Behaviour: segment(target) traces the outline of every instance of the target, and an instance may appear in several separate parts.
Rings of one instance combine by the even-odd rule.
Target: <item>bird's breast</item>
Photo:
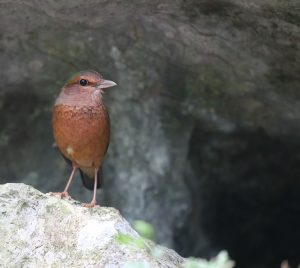
[[[109,142],[110,131],[109,116],[106,108],[103,103],[96,106],[72,106],[60,104],[54,107],[53,114],[53,119],[52,121],[54,136],[56,143],[63,155],[80,166],[85,167],[99,167],[107,150]]]

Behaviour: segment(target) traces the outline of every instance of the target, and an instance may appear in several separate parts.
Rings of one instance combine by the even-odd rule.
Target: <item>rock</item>
[[[79,203],[73,200],[62,200],[49,194],[44,194],[25,184],[6,184],[0,186],[0,231],[1,241],[0,260],[1,266],[10,267],[92,267],[124,267],[134,262],[147,263],[152,267],[177,267],[185,260],[172,250],[163,247],[163,253],[157,260],[146,249],[147,245],[142,249],[122,244],[115,239],[118,234],[128,235],[137,239],[138,235],[115,208],[99,207],[92,209],[85,208]]]
[[[226,248],[242,267],[275,267],[284,258],[299,259],[297,251],[300,234],[292,222],[297,222],[300,185],[298,178],[300,173],[299,152],[300,118],[299,69],[299,1],[251,0],[192,0],[130,1],[80,0],[42,1],[32,0],[0,1],[0,79],[0,147],[1,155],[0,176],[2,182],[21,181],[44,191],[57,191],[62,189],[69,173],[63,160],[52,146],[51,107],[61,87],[70,75],[81,69],[96,69],[109,79],[115,80],[119,84],[105,95],[112,123],[112,138],[104,168],[104,188],[98,195],[101,204],[117,207],[128,220],[141,219],[148,221],[156,228],[158,241],[174,248],[183,255],[212,256],[222,248]],[[80,200],[90,201],[90,193],[81,187],[81,183],[78,178],[71,187],[71,194]]]
[[[30,186],[23,184],[6,184],[0,186],[0,249],[0,265],[4,267],[113,267],[188,267],[189,263],[200,264],[205,268],[214,263],[221,268],[233,268],[233,262],[228,261],[226,253],[222,253],[215,261],[209,262],[202,260],[185,260],[174,251],[157,245],[150,241],[142,239],[139,235],[121,215],[116,209],[107,207],[96,207],[92,209],[87,209],[74,200],[62,200],[50,194],[44,194]],[[138,247],[131,243],[121,243],[119,239],[120,235],[128,237],[133,241],[140,241]]]

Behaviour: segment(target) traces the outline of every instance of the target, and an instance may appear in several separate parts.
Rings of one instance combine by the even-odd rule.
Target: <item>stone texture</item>
[[[220,268],[233,268],[233,262],[228,260],[224,252],[218,258],[210,262],[203,260],[187,260],[178,255],[175,251],[159,246],[148,240],[142,240],[143,246],[137,247],[130,243],[120,243],[117,237],[121,234],[130,237],[134,240],[141,239],[139,235],[121,215],[116,209],[107,207],[97,207],[90,209],[84,207],[74,200],[63,200],[50,194],[44,194],[30,186],[23,184],[6,184],[0,186],[0,234],[1,238],[0,265],[4,267],[124,267],[190,267],[188,263],[194,262],[204,268],[213,266]]]
[[[157,261],[151,254],[144,249],[138,249],[128,245],[120,244],[115,238],[120,232],[138,239],[139,235],[130,227],[128,222],[122,217],[116,209],[104,207],[91,209],[87,209],[73,200],[67,201],[43,194],[31,187],[23,184],[7,184],[0,187],[0,208],[1,212],[0,223],[1,244],[0,257],[1,266],[10,267],[101,267],[124,267],[132,262],[148,262],[151,267],[178,267],[184,260],[173,251],[166,249],[166,256]]]
[[[299,173],[300,98],[299,91],[299,1],[266,0],[262,1],[214,0],[111,1],[101,0],[52,1],[20,0],[16,2],[0,0],[0,79],[0,151],[5,157],[1,158],[0,175],[4,182],[21,180],[45,191],[61,190],[69,172],[63,161],[52,146],[51,117],[51,106],[62,85],[73,72],[85,69],[96,69],[109,79],[115,80],[120,86],[110,90],[105,97],[109,107],[112,125],[112,138],[104,171],[106,180],[103,191],[98,195],[102,203],[117,207],[129,220],[142,219],[149,221],[156,227],[158,241],[174,247],[186,255],[212,256],[221,248],[230,248],[230,252],[243,266],[258,267],[256,261],[274,267],[283,258],[297,258],[296,250],[300,236],[296,228],[287,223],[298,221],[299,213],[295,204],[299,204]],[[90,193],[82,188],[78,179],[70,191],[77,199],[90,201]],[[239,246],[244,240],[249,248]],[[289,218],[288,222],[277,220]],[[276,244],[285,246],[273,248]]]

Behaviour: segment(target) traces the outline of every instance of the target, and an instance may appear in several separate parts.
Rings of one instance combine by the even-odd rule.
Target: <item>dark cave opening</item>
[[[300,144],[293,139],[282,139],[269,136],[261,129],[253,131],[242,130],[231,133],[220,133],[213,131],[206,131],[199,126],[194,129],[190,142],[188,157],[191,169],[185,179],[191,193],[193,204],[190,214],[183,229],[177,231],[174,238],[176,245],[176,250],[185,256],[192,255],[208,258],[214,256],[222,249],[226,249],[232,259],[236,261],[237,267],[280,267],[280,263],[284,260],[288,260],[293,265],[299,265],[300,217]]]

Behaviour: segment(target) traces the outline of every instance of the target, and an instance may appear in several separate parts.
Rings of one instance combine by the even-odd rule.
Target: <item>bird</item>
[[[110,120],[108,112],[103,99],[103,94],[106,89],[118,85],[114,82],[103,78],[101,74],[93,70],[77,72],[62,88],[54,104],[52,116],[52,124],[54,139],[57,146],[64,159],[72,166],[72,171],[63,192],[54,193],[62,198],[66,197],[70,197],[68,191],[75,174],[79,170],[83,184],[87,188],[93,191],[93,197],[90,203],[84,204],[85,207],[92,207],[96,206],[96,190],[101,187],[103,179],[102,170],[102,164],[109,145],[110,135]]]

